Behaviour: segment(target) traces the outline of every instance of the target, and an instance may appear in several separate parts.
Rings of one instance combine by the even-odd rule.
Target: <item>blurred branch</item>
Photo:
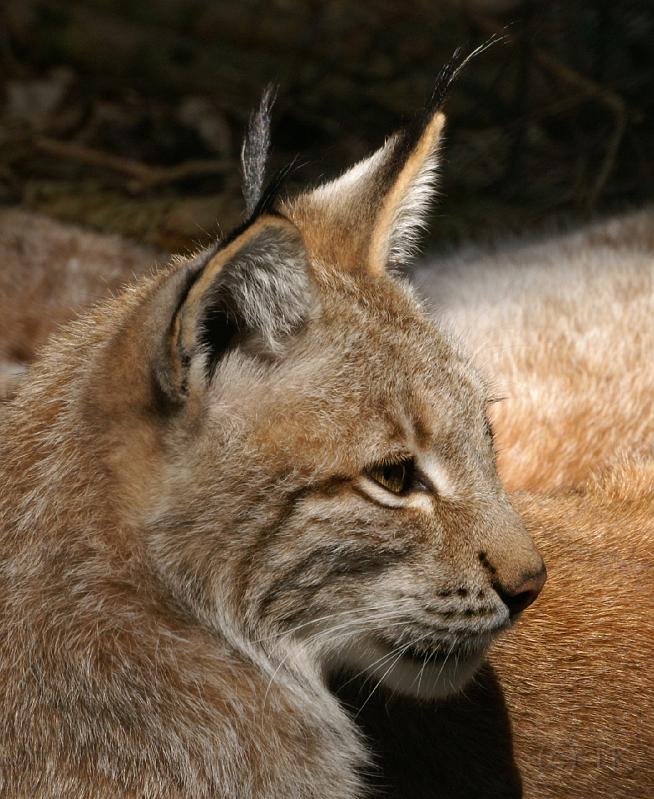
[[[129,187],[134,190],[145,190],[161,185],[173,183],[193,177],[224,174],[231,169],[231,162],[224,160],[189,160],[169,167],[153,166],[137,161],[73,143],[61,141],[47,137],[34,138],[34,145],[37,149],[50,155],[117,172],[132,178],[133,182]]]

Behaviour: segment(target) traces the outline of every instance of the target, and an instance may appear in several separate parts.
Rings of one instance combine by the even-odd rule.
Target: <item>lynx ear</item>
[[[182,394],[188,390],[188,373],[193,363],[199,361],[205,376],[211,376],[220,360],[229,352],[238,348],[267,359],[279,357],[289,337],[301,327],[311,309],[312,297],[308,260],[300,233],[290,221],[276,216],[266,215],[257,219],[210,258],[187,288],[180,302],[171,326],[167,348],[169,352],[168,388]]]
[[[286,204],[284,211],[301,229],[311,255],[319,261],[353,271],[360,270],[377,273],[403,262],[412,254],[431,202],[434,198],[439,146],[445,120],[441,108],[446,91],[461,65],[449,64],[441,73],[431,99],[423,114],[405,129],[394,135],[375,153],[350,169],[337,179],[300,196]]]

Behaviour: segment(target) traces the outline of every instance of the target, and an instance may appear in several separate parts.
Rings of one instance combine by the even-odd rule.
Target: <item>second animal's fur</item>
[[[53,332],[93,302],[104,298],[131,280],[151,270],[156,258],[155,253],[114,236],[100,235],[61,224],[42,216],[13,208],[1,208],[0,216],[0,402],[13,394],[28,366]]]
[[[649,209],[591,224],[578,231],[529,242],[505,242],[500,248],[471,247],[427,261],[415,277],[443,322],[448,322],[466,343],[479,367],[494,380],[500,401],[493,408],[500,471],[507,487],[541,492],[582,485],[590,475],[636,452],[651,453],[654,446],[654,372],[649,363],[654,347],[654,210]]]

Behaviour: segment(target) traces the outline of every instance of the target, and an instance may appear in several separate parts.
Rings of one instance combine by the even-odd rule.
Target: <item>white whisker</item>
[[[281,638],[289,636],[301,629],[307,626],[339,616],[347,614],[367,612],[373,610],[384,609],[387,607],[395,607],[399,604],[405,603],[411,604],[412,598],[397,598],[399,599],[390,600],[385,603],[372,605],[358,608],[347,609],[323,616],[314,618],[283,632],[275,633],[254,640],[253,643],[261,643],[273,638]]]
[[[335,636],[335,638],[347,637],[352,632],[365,625],[370,626],[383,620],[389,626],[394,626],[394,624],[405,624],[407,620],[403,619],[397,622],[388,624],[388,620],[402,613],[402,611],[395,611],[391,613],[373,615],[362,619],[355,619],[340,625],[320,631],[307,639],[305,645],[309,647],[317,640],[322,637],[333,635],[336,630],[345,629],[347,632]],[[263,706],[265,710],[266,703],[268,694],[277,675],[292,653],[291,649],[284,656],[273,672],[267,685],[264,695],[264,701]],[[334,616],[340,614],[331,614]]]
[[[390,653],[393,654],[399,650],[399,654],[395,658],[389,667],[377,682],[365,701],[357,712],[356,716],[358,716],[363,710],[368,703],[379,686],[394,667],[406,651],[430,635],[432,632],[428,632],[419,637],[419,638],[404,645],[396,648]]]

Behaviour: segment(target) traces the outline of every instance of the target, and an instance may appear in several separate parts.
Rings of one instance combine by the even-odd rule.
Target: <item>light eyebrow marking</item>
[[[420,448],[425,448],[428,446],[431,436],[430,431],[420,418],[418,415],[413,420],[413,424],[411,429],[413,434],[412,438],[415,445]]]
[[[433,486],[436,493],[445,498],[454,498],[457,494],[457,490],[455,482],[452,478],[442,461],[437,457],[432,454],[422,453],[416,456],[416,461],[420,470],[427,476]]]
[[[428,491],[421,494],[412,493],[404,497],[393,497],[401,504],[391,504],[388,500],[384,501],[380,498],[378,501],[388,507],[416,507],[434,512],[434,508],[432,500],[434,494],[449,499],[456,499],[458,492],[456,482],[451,476],[442,460],[430,452],[425,451],[425,444],[421,446],[417,439],[421,435],[429,436],[426,426],[418,417],[414,416],[412,425],[410,418],[404,415],[399,421],[418,469],[428,481]],[[367,491],[368,497],[373,492]],[[373,487],[378,488],[375,483]]]

